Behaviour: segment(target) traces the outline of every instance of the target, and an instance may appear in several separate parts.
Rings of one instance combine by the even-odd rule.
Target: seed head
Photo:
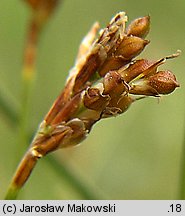
[[[111,117],[123,113],[129,108],[132,103],[138,99],[138,95],[151,96],[158,96],[171,93],[179,84],[174,75],[169,70],[163,71],[158,71],[158,67],[167,60],[178,56],[179,53],[160,59],[156,61],[144,59],[139,59],[135,60],[134,58],[141,53],[149,41],[144,39],[149,32],[150,24],[150,20],[149,16],[136,19],[125,30],[125,26],[127,19],[125,13],[121,12],[115,16],[107,26],[107,27],[101,30],[99,36],[95,41],[94,39],[98,29],[96,25],[92,27],[90,31],[82,42],[78,54],[75,64],[71,71],[64,90],[55,102],[45,119],[46,125],[53,125],[53,129],[49,137],[54,137],[63,127],[63,140],[60,141],[60,147],[62,147],[77,143],[84,139],[95,123],[103,118]]]

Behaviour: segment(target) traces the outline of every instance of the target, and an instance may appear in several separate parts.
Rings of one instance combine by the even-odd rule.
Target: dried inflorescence
[[[94,123],[101,119],[117,115],[126,111],[131,104],[143,95],[146,96],[153,96],[157,97],[161,94],[168,94],[175,90],[179,85],[174,75],[169,70],[163,71],[158,71],[158,67],[168,59],[176,57],[179,53],[154,61],[150,61],[146,59],[133,59],[140,54],[149,42],[145,38],[149,31],[150,27],[150,17],[146,16],[135,20],[126,28],[125,25],[127,18],[124,12],[120,12],[111,21],[106,28],[101,30],[99,37],[95,39],[99,26],[96,22],[80,45],[78,56],[74,67],[73,67],[67,80],[65,88],[58,98],[40,126],[38,135],[33,143],[34,150],[36,150],[43,155],[60,147],[75,145],[83,140],[89,132]],[[52,148],[47,148],[47,143],[51,144]]]
[[[41,143],[45,143],[46,139],[49,140],[59,134],[63,134],[60,141],[55,146],[55,148],[75,145],[86,137],[94,123],[103,118],[114,116],[125,112],[132,103],[138,99],[137,95],[151,96],[160,96],[160,94],[169,94],[179,85],[174,75],[169,71],[158,71],[158,67],[168,59],[176,57],[179,53],[154,61],[150,61],[146,59],[135,60],[134,58],[142,52],[145,47],[149,42],[145,38],[149,31],[150,27],[150,17],[148,16],[136,19],[126,29],[125,26],[127,19],[124,12],[120,12],[114,17],[105,29],[101,30],[98,39],[94,40],[98,29],[98,23],[95,23],[88,34],[84,39],[81,44],[75,66],[72,69],[69,76],[64,90],[55,102],[53,106],[45,118],[39,129],[40,135],[36,138],[37,142],[34,142],[34,147],[38,146],[38,151],[40,151]],[[41,137],[44,141],[40,142]],[[42,154],[47,153],[42,151]]]
[[[158,97],[162,94],[168,94],[175,90],[179,85],[174,75],[169,70],[163,71],[158,71],[158,67],[168,59],[179,56],[179,52],[156,61],[150,61],[146,59],[135,59],[143,50],[149,42],[145,38],[149,31],[150,27],[150,17],[146,16],[135,20],[126,28],[127,17],[124,12],[120,12],[112,19],[106,28],[101,30],[96,40],[96,35],[99,28],[99,24],[95,23],[87,35],[83,40],[80,46],[75,65],[71,70],[64,89],[56,100],[52,107],[42,122],[27,154],[33,157],[33,162],[30,166],[30,170],[34,168],[35,158],[40,158],[48,153],[60,148],[76,145],[84,139],[90,131],[93,125],[98,121],[103,118],[111,117],[123,113],[128,109],[130,105],[138,99],[148,96]],[[20,177],[20,175],[15,176],[14,182],[18,185],[23,185],[29,175],[29,171],[27,175]],[[33,3],[36,7],[35,1],[28,1]],[[21,173],[21,166],[17,173]]]

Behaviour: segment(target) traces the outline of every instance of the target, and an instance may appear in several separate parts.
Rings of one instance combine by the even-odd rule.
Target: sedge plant
[[[71,69],[64,88],[57,98],[39,126],[37,131],[28,149],[20,163],[11,181],[6,197],[6,199],[15,199],[21,189],[25,184],[38,161],[46,155],[58,149],[75,146],[80,143],[87,137],[95,123],[103,119],[119,115],[126,112],[130,106],[138,100],[150,97],[154,97],[158,98],[162,95],[171,94],[179,85],[174,74],[168,70],[158,70],[159,66],[165,63],[167,59],[175,58],[179,55],[179,51],[176,53],[157,60],[135,59],[144,49],[149,44],[149,40],[145,40],[150,28],[150,16],[138,18],[133,21],[126,28],[127,17],[124,12],[117,13],[104,29],[99,30],[99,24],[95,23],[90,30],[80,45],[74,67]],[[30,0],[35,9],[37,1]]]

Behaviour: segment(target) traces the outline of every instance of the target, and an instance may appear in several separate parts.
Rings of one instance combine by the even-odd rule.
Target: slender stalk
[[[61,178],[66,180],[78,193],[82,198],[83,199],[90,200],[94,200],[99,198],[93,194],[91,190],[87,187],[86,183],[81,181],[82,180],[72,172],[69,167],[68,167],[60,162],[54,157],[52,155],[48,155],[45,159],[45,160],[52,168],[57,174]],[[23,158],[21,162],[16,171],[16,173],[13,178],[9,188],[5,197],[5,199],[9,200],[13,200],[16,199],[22,187],[24,182],[28,179],[36,164],[38,160],[38,158],[33,156],[30,151],[28,151]],[[21,174],[24,173],[24,175]]]
[[[180,178],[179,191],[179,195],[178,199],[181,200],[185,200],[185,132],[184,134],[183,142],[182,146],[181,159],[180,169],[181,167],[180,172]]]
[[[26,181],[29,177],[35,166],[39,158],[32,154],[31,151],[28,151],[23,158],[18,167],[5,197],[6,200],[14,200],[18,197],[19,192]],[[83,200],[84,199],[89,200],[93,200],[98,199],[98,197],[94,195],[84,183],[76,176],[70,170],[70,168],[63,165],[55,158],[51,155],[46,156],[46,160],[49,164],[56,172],[59,176],[63,176],[68,183],[71,184],[74,189],[79,193]]]
[[[27,180],[36,164],[38,159],[39,158],[34,155],[33,155],[31,151],[28,151],[23,158],[19,165],[15,175],[14,176],[11,183],[10,182],[10,186],[5,197],[5,199],[12,200],[16,199],[18,194],[24,183]]]
[[[18,193],[28,179],[36,164],[37,160],[44,156],[49,152],[54,150],[54,149],[58,147],[59,141],[64,138],[68,130],[64,130],[64,132],[59,134],[60,135],[56,135],[54,139],[51,139],[47,137],[43,139],[40,135],[40,131],[37,132],[33,140],[31,145],[21,161],[12,179],[10,184],[9,189],[5,197],[5,199],[14,199],[17,197]]]
[[[37,53],[38,43],[40,35],[44,26],[47,22],[54,9],[55,9],[58,4],[59,0],[49,1],[32,1],[26,0],[26,1],[31,8],[32,6],[32,14],[28,27],[27,37],[26,40],[23,60],[22,79],[22,100],[21,107],[22,107],[19,118],[20,118],[20,143],[27,144],[28,144],[29,140],[28,136],[27,135],[27,130],[30,105],[30,101],[34,82],[34,78],[36,73],[35,64],[36,66]]]
[[[35,72],[35,68],[37,49],[37,45],[41,27],[38,22],[37,18],[38,17],[33,14],[33,16],[31,20],[29,25],[27,39],[25,47],[23,63],[22,78],[22,95],[21,106],[21,110],[19,118],[20,119],[19,123],[20,135],[20,144],[22,144],[22,147],[28,146],[29,142],[29,138],[27,135],[28,117],[29,117],[30,101],[34,82]]]

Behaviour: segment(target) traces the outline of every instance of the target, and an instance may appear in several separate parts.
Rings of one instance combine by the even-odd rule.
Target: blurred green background
[[[178,58],[167,62],[162,68],[170,69],[175,73],[181,85],[173,94],[162,98],[159,103],[154,97],[137,102],[122,116],[101,121],[95,125],[89,136],[80,146],[69,149],[60,150],[52,154],[63,164],[69,168],[72,173],[80,179],[98,199],[179,199],[182,171],[184,126],[185,88],[184,58],[185,44],[185,0],[157,0],[153,1],[143,0],[138,1],[132,0],[65,0],[58,8],[55,14],[44,29],[39,45],[37,64],[37,74],[33,90],[28,127],[30,131],[35,131],[44,116],[63,87],[68,71],[73,65],[79,43],[95,21],[99,21],[102,27],[106,25],[114,14],[120,11],[126,11],[130,21],[137,17],[151,15],[151,30],[147,39],[152,40],[141,56],[150,59],[157,59],[173,53],[178,49],[182,49],[182,55]],[[22,58],[28,21],[31,13],[26,4],[20,0],[0,0],[0,95],[7,99],[10,106],[18,110],[21,96],[21,80]],[[19,195],[18,199],[83,199],[79,192],[65,177],[61,175],[48,163],[47,159],[41,159],[26,185]],[[0,198],[2,199],[20,158],[26,147],[18,142],[18,129],[12,126],[0,110]]]

